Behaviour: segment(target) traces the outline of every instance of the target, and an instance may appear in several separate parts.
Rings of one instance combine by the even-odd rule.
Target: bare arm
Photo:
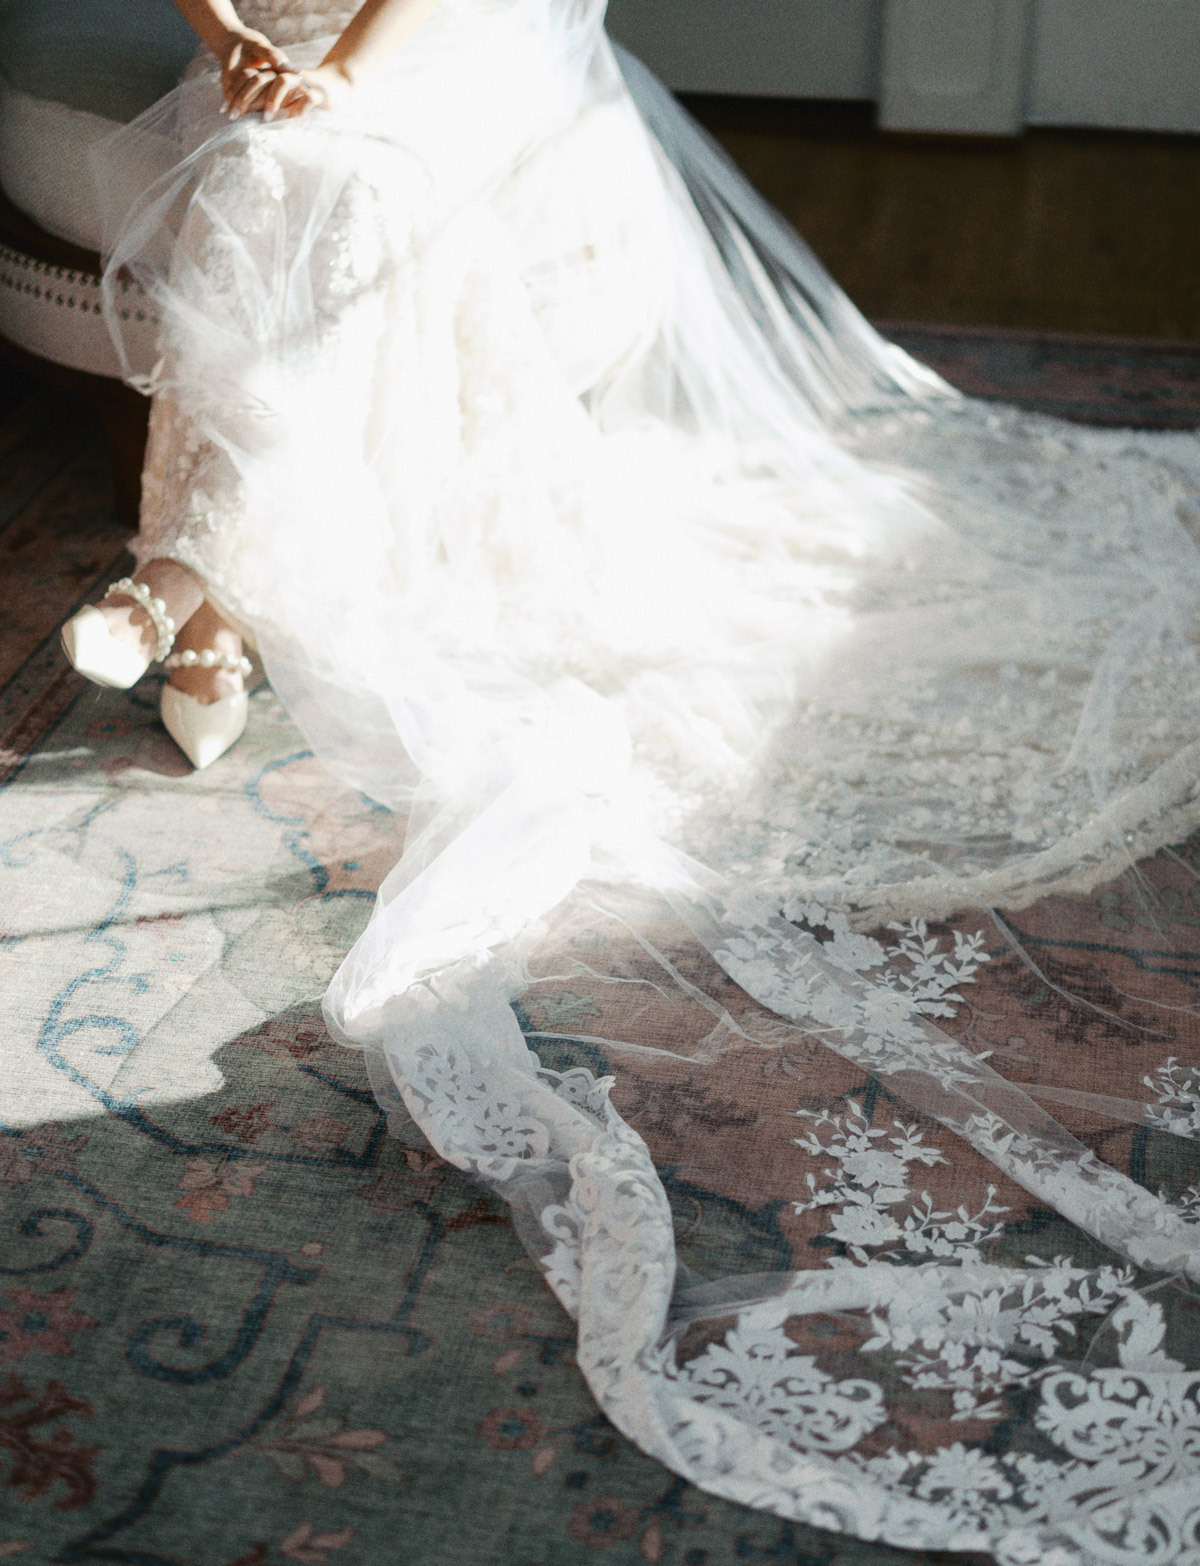
[[[232,0],[175,0],[178,9],[202,41],[215,55],[221,66],[223,92],[226,104],[256,78],[256,73],[270,73],[271,80],[275,71],[290,68],[286,55],[272,44],[266,36],[245,26],[237,15]]]
[[[245,38],[249,32],[240,22],[231,0],[175,0],[177,8],[200,38],[218,59],[222,59],[229,46],[238,38]]]
[[[439,0],[364,0],[363,4],[327,55],[322,65],[335,67],[353,86],[375,74],[401,45],[435,10]]]

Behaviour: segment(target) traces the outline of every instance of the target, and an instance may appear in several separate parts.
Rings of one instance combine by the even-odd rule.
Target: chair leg
[[[114,385],[108,393],[98,399],[98,407],[110,452],[116,509],[119,519],[135,531],[139,522],[142,471],[146,447],[150,404],[148,399],[122,385]]]
[[[15,365],[18,371],[55,390],[88,399],[99,414],[110,451],[116,508],[119,519],[135,532],[139,523],[142,470],[147,442],[150,401],[116,380],[66,367],[40,357],[0,337],[0,360]]]

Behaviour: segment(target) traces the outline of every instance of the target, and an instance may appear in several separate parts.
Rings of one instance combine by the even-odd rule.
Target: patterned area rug
[[[911,1566],[951,1558],[911,1555],[780,1522],[697,1493],[633,1448],[599,1415],[572,1360],[572,1329],[518,1243],[504,1210],[418,1144],[387,1136],[359,1058],[329,1042],[318,999],[400,846],[397,822],[323,776],[267,688],[256,691],[248,736],[217,767],[193,777],[157,723],[152,681],[129,693],[98,691],[66,671],[55,646],[60,620],[125,566],[101,445],[86,409],[10,379],[0,387],[0,985],[5,1000],[4,1085],[0,1093],[0,1560],[187,1566],[558,1566],[600,1560],[615,1566]],[[821,1265],[833,1246],[852,1254],[850,1218],[778,1200],[822,1166],[794,1116],[813,1097],[842,1094],[849,1115],[886,1128],[898,1112],[876,1084],[816,1045],[790,1054],[731,1058],[717,1088],[680,1090],[669,1061],[622,1068],[617,1104],[647,1138],[675,1207],[681,1259],[705,1273]],[[1194,1030],[1160,1007],[1190,997],[1200,983],[1198,841],[1148,866],[1177,913],[1171,962],[1160,961],[1120,893],[1044,903],[1019,918],[1050,972],[1135,1029],[1098,1025],[1031,978],[991,931],[992,956],[954,1026],[1021,1080],[1055,1060],[1063,1087],[1137,1098],[1169,1057],[1200,1059]],[[1146,422],[1181,423],[1185,395],[1168,375],[1154,404],[1155,353],[1136,372],[1075,373],[1110,350],[1079,343],[1057,361],[1042,337],[1014,355],[1013,334],[925,333],[944,374],[970,364],[971,389],[1016,395],[1024,352],[1036,402],[1051,382],[1072,407],[1096,406],[1096,385],[1137,385]],[[1057,1217],[962,1156],[923,1177],[937,1211],[966,1205],[969,1223],[996,1225],[1014,1257],[1061,1251]],[[1060,1111],[1104,1158],[1155,1188],[1186,1184],[1189,1143]],[[528,1030],[597,1036],[621,1023],[579,987],[543,995]],[[606,1066],[600,1046],[556,1041],[546,1064]],[[779,1159],[764,1171],[739,1156],[750,1129]],[[980,1433],[959,1422],[945,1436],[970,1442]]]
[[[968,394],[1016,402],[1035,411],[1084,422],[1125,427],[1188,429],[1200,426],[1200,345],[1115,338],[1085,337],[1059,333],[879,323],[884,333]]]

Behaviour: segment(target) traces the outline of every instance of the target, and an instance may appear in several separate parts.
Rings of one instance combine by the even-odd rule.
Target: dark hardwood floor
[[[1089,131],[1029,130],[1020,139],[994,141],[888,135],[877,132],[868,106],[690,96],[684,101],[761,189],[792,221],[864,312],[875,319],[1014,327],[1200,341],[1200,137]]]

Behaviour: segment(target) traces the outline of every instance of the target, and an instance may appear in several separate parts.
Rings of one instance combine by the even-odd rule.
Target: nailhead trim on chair
[[[11,246],[0,244],[0,334],[21,348],[57,363],[103,376],[120,377],[119,364],[103,318],[99,276],[37,259]],[[144,330],[135,335],[145,340],[144,363],[134,369],[146,369],[154,360],[157,321],[138,284],[122,279],[120,316]]]

